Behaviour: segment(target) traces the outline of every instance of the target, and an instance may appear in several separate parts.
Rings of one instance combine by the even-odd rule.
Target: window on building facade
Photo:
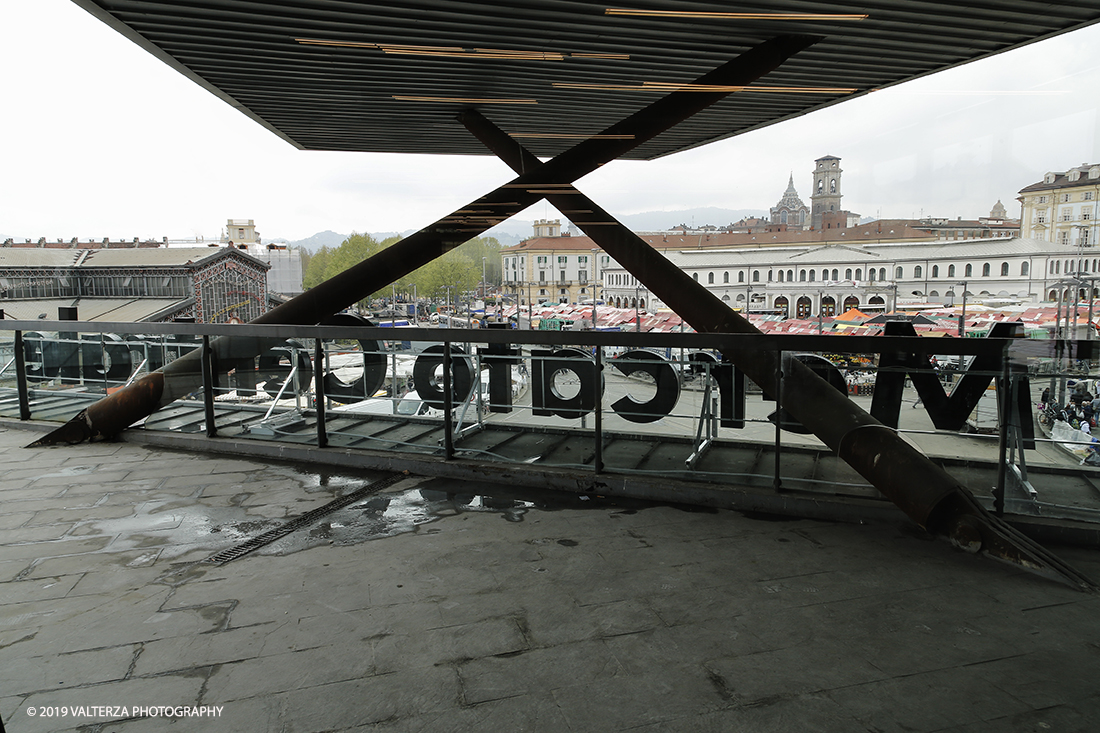
[[[859,281],[863,279],[862,273],[862,269],[858,267],[855,271],[855,281]]]
[[[1087,208],[1082,208],[1081,213],[1081,219],[1086,220],[1092,220],[1092,207],[1085,207]]]
[[[559,266],[564,266],[567,262],[567,256],[558,256],[557,260],[559,264]]]
[[[1043,195],[1044,196],[1039,196],[1038,201],[1038,203],[1043,204],[1047,203],[1047,196]]]
[[[793,270],[788,269],[787,274],[787,280],[792,282],[794,278],[793,274]]]
[[[588,257],[583,255],[579,256],[578,257],[578,264],[585,265],[586,265],[588,261]]]
[[[540,282],[545,282],[546,278],[546,272],[544,271],[540,271],[539,274],[539,278]]]
[[[807,279],[806,269],[805,271],[804,269],[799,271],[799,281],[804,283]]]
[[[939,276],[939,269],[938,265],[933,265],[931,271],[931,277],[934,278],[938,278]]]
[[[984,263],[982,269],[982,277],[989,277],[991,273],[991,267],[990,263]]]
[[[899,280],[903,278],[903,269],[900,265],[895,268],[895,279]]]
[[[692,276],[694,281],[698,282],[698,273],[693,273]]]
[[[1066,222],[1072,220],[1072,208],[1063,208],[1061,212],[1060,221]]]
[[[708,284],[714,284],[715,280],[713,272],[709,272],[711,273],[708,273]]]
[[[955,277],[955,265],[948,265],[948,269],[947,276],[951,278]]]
[[[973,268],[972,264],[966,264],[964,271],[964,276],[968,278],[973,276]]]
[[[918,279],[923,277],[923,270],[922,266],[918,265],[914,267],[914,278],[918,278]]]
[[[1001,266],[1001,276],[1009,276],[1009,262],[1003,262]]]
[[[745,273],[743,272],[739,272],[738,275],[738,283],[744,283],[745,281]]]
[[[565,270],[561,270],[559,280],[561,281],[565,281],[566,279],[566,272]]]
[[[1029,276],[1029,263],[1025,261],[1021,263],[1020,272],[1020,276]]]
[[[759,276],[760,274],[758,270],[754,270],[753,273],[753,283],[761,281]]]
[[[1071,194],[1067,193],[1063,193],[1061,197],[1061,201],[1064,202],[1069,202],[1071,199]]]
[[[1079,245],[1084,246],[1089,246],[1089,237],[1090,231],[1087,229],[1081,229],[1079,232],[1078,241]]]
[[[809,280],[810,282],[814,282],[816,273],[813,269],[809,270]]]
[[[869,268],[868,273],[868,281],[870,282],[874,282],[875,280],[875,269],[873,268]]]
[[[578,282],[583,283],[587,283],[587,270],[578,270]]]
[[[723,273],[723,282],[727,284],[731,281],[730,280],[729,272],[727,271]]]
[[[1082,193],[1082,200],[1087,201],[1094,200],[1094,192],[1090,191],[1087,191]]]
[[[832,271],[830,280],[835,281],[839,280],[839,270],[834,268]]]
[[[1067,245],[1069,244],[1069,231],[1060,231],[1058,240],[1060,244]]]
[[[778,272],[778,281],[780,282],[784,282],[784,271],[780,270]]]
[[[1036,213],[1036,223],[1046,223],[1046,210],[1041,210]]]
[[[886,279],[886,269],[884,268],[880,268],[879,271],[879,280],[881,281],[885,281]]]
[[[845,278],[846,280],[850,280],[852,279],[852,275],[853,273],[851,268],[846,268],[845,273]]]

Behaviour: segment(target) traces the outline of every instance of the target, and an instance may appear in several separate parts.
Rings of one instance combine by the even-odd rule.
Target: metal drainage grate
[[[390,475],[318,508],[297,517],[280,526],[249,539],[239,545],[219,552],[200,562],[222,565],[248,554],[316,521],[322,517],[355,503],[365,497],[378,492],[411,476],[408,472],[398,472]]]

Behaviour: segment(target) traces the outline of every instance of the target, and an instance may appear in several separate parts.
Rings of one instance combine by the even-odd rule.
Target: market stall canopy
[[[865,93],[1092,24],[1100,18],[1100,2],[1053,3],[1031,0],[923,2],[888,0],[842,5],[816,0],[794,4],[769,0],[743,4],[668,1],[615,4],[559,0],[349,2],[307,0],[260,3],[250,0],[151,1],[147,0],[72,0],[292,144],[302,149],[447,154],[486,154],[486,149],[453,119],[462,109],[477,108],[539,157],[559,153],[767,39],[792,33],[819,36],[823,39],[759,81],[628,153],[627,158],[651,159],[766,126]]]

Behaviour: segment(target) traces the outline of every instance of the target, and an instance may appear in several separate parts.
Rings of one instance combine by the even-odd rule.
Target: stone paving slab
[[[221,567],[199,561],[369,482],[379,475],[319,476],[287,465],[154,450],[120,443],[24,450],[34,434],[0,429],[0,718],[11,731],[247,731],[579,731],[911,732],[1094,731],[1100,714],[1100,600],[1000,564],[960,553],[905,524],[844,524],[805,520],[770,521],[726,511],[697,512],[625,502],[520,500],[500,487],[414,479]],[[1065,560],[1100,578],[1100,551],[1058,547]],[[216,718],[171,717],[130,710],[135,706],[218,710]],[[378,530],[358,537],[342,533],[353,520]],[[107,498],[89,507],[83,502],[97,491]],[[127,707],[124,716],[92,706]],[[51,480],[39,484],[29,464]]]

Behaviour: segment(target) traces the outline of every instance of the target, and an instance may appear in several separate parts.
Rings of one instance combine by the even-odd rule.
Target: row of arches
[[[802,319],[819,316],[831,317],[855,308],[865,307],[876,310],[885,308],[886,302],[882,296],[874,295],[867,299],[864,304],[857,295],[850,295],[840,300],[838,308],[838,298],[826,295],[821,297],[817,311],[814,310],[814,300],[809,296],[790,297],[781,295],[774,297],[769,305],[763,298],[753,295],[752,304],[748,310],[752,312],[769,312],[788,318],[792,317]],[[728,294],[723,296],[722,300],[744,310],[746,296],[739,294],[733,302]]]
[[[608,300],[608,305],[617,308],[636,308],[644,310],[646,307],[646,302],[645,298],[637,298],[615,297]]]
[[[1085,258],[1074,260],[1054,260],[1050,261],[1048,269],[1048,274],[1058,275],[1062,274],[1093,273],[1100,272],[1100,259],[1091,259]]]

